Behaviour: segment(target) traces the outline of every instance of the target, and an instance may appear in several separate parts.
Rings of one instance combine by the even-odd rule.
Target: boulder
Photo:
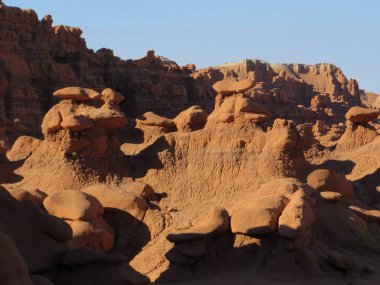
[[[207,112],[202,109],[198,106],[193,106],[183,111],[172,121],[174,122],[176,126],[178,131],[192,131],[202,129],[205,125],[206,124],[208,115]]]
[[[250,99],[250,98],[242,97],[241,96],[237,98],[235,105],[235,114],[246,113],[250,113],[257,114],[266,115],[267,118],[271,117],[271,113],[262,105],[258,103],[254,102]]]
[[[217,82],[213,85],[213,89],[220,94],[224,96],[233,95],[231,94],[238,93],[242,93],[250,89],[254,86],[254,82],[250,79],[245,79],[241,81],[235,81],[231,79],[226,79]]]
[[[88,117],[95,121],[98,124],[107,129],[115,129],[120,128],[124,126],[128,123],[128,121],[124,114],[120,111],[110,106],[105,104],[100,108],[93,109],[88,113]]]
[[[354,193],[354,188],[352,182],[348,181],[345,176],[334,171],[329,169],[317,169],[309,174],[307,177],[307,183],[317,191],[319,192],[323,192],[327,191],[332,192],[336,192],[340,193],[343,197],[353,197]]]
[[[44,118],[41,126],[42,132],[45,135],[54,133],[63,128],[61,127],[62,117],[58,105],[56,105],[51,108],[46,114]]]
[[[83,189],[82,191],[91,195],[97,198],[105,208],[105,212],[111,212],[124,211],[130,214],[139,220],[143,220],[145,214],[148,207],[146,202],[144,198],[139,197],[131,193],[125,192],[117,189],[105,184],[96,184]]]
[[[206,216],[205,214],[205,218],[193,226],[187,229],[183,229],[175,231],[167,235],[167,239],[172,242],[176,243],[187,242],[192,241],[219,234],[225,232],[229,227],[229,218],[228,213],[223,207],[214,206]]]
[[[91,89],[78,87],[65,87],[67,88],[60,89],[54,92],[53,95],[54,96],[60,99],[72,99],[79,102],[84,101],[91,101],[96,100],[101,98],[101,94]]]
[[[249,208],[238,211],[231,216],[231,229],[233,233],[245,234],[253,237],[271,233],[275,232],[277,228],[278,222],[278,218],[289,200],[283,196],[269,196],[249,203]]]
[[[44,200],[43,204],[46,209],[50,214],[66,220],[91,220],[104,213],[102,204],[94,197],[88,194],[77,191],[71,190],[67,190],[54,193],[49,196]]]
[[[173,121],[169,119],[155,114],[156,113],[150,112],[145,112],[142,117],[136,120],[139,123],[145,125],[162,127],[172,129],[170,128],[175,128],[175,125]]]
[[[106,221],[103,217],[100,216],[92,220],[86,221],[75,220],[77,221],[66,221],[71,227],[73,231],[73,238],[68,242],[70,249],[76,249],[86,247],[92,248],[92,249],[104,252],[109,252],[113,248],[114,244],[115,237],[115,233],[113,229]]]
[[[313,210],[304,191],[300,190],[294,193],[289,202],[284,209],[279,219],[278,225],[278,233],[282,236],[292,239],[303,236],[306,232],[309,227],[314,223],[315,219],[315,215]]]
[[[107,88],[102,91],[101,98],[105,103],[110,103],[118,105],[119,104],[125,99],[124,95],[110,88]]]
[[[81,115],[70,115],[66,117],[65,117],[61,123],[61,125],[64,129],[75,132],[80,131],[82,131],[90,128],[94,126],[94,122],[89,118],[85,116]]]
[[[364,123],[377,119],[380,114],[380,110],[374,109],[370,109],[356,106],[349,109],[345,116],[347,120],[349,120],[354,123]]]
[[[42,141],[38,139],[33,137],[27,136],[21,136],[16,139],[16,140],[12,146],[12,148],[6,153],[7,157],[10,161],[16,161],[23,160],[30,156],[40,145]]]

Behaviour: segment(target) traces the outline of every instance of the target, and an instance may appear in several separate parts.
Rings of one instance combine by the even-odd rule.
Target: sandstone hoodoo
[[[149,50],[144,58],[123,61],[107,49],[93,51],[87,48],[80,29],[64,26],[53,26],[51,15],[39,19],[34,11],[5,6],[0,2],[0,285],[54,284],[58,285],[191,284],[378,284],[380,279],[379,233],[380,229],[380,121],[377,95],[360,89],[357,80],[347,78],[339,68],[331,64],[272,64],[255,59],[198,69],[192,64],[182,66]]]
[[[380,111],[375,109],[370,109],[359,107],[352,107],[346,114],[345,116],[347,120],[349,120],[354,123],[366,123],[370,121],[374,120],[378,118],[380,114]]]

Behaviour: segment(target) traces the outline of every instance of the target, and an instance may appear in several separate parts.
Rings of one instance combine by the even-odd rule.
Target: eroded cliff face
[[[360,96],[362,92],[359,88],[357,81],[353,79],[348,80],[339,68],[331,64],[303,65],[305,64],[272,64],[256,59],[252,60],[248,59],[237,63],[228,64],[202,69],[196,72],[200,76],[207,77],[212,84],[218,81],[228,78],[238,80],[249,78],[255,82],[255,87],[247,93],[252,99],[265,105],[271,112],[277,116],[298,121],[314,121],[317,119],[339,122],[344,121],[344,115],[351,106],[360,105]]]
[[[53,91],[66,86],[78,86],[91,88],[100,91],[108,87],[125,94],[126,99],[120,107],[129,117],[137,117],[148,111],[171,118],[192,105],[198,105],[209,113],[213,110],[215,93],[211,86],[217,81],[227,78],[239,80],[249,78],[254,79],[255,87],[248,93],[252,99],[262,103],[275,115],[298,121],[314,121],[318,119],[337,122],[344,122],[344,114],[350,107],[360,104],[360,97],[363,93],[355,80],[346,78],[340,69],[330,64],[305,65],[301,64],[280,64],[274,65],[258,60],[245,60],[239,63],[227,64],[198,70],[191,64],[181,67],[174,62],[156,55],[150,50],[145,57],[137,60],[123,60],[117,57],[108,49],[101,49],[96,52],[87,48],[85,40],[81,37],[82,31],[78,28],[63,26],[53,26],[52,16],[45,16],[41,21],[33,10],[26,10],[0,5],[0,27],[1,31],[0,62],[0,110],[2,125],[8,123],[7,134],[25,134],[40,135],[40,126],[43,115],[56,101],[49,96]]]
[[[33,10],[24,10],[0,4],[0,109],[3,125],[8,121],[9,132],[13,134],[17,131],[35,135],[40,134],[40,127],[43,116],[56,101],[49,96],[53,91],[65,86],[75,86],[90,87],[99,91],[108,86],[127,95],[125,102],[121,107],[129,116],[138,116],[149,110],[167,116],[174,116],[185,108],[197,103],[209,108],[212,104],[212,91],[202,78],[194,79],[190,74],[195,70],[194,66],[180,67],[174,63],[163,60],[150,51],[144,59],[124,61],[113,55],[112,50],[102,49],[96,52],[87,48],[85,40],[81,37],[82,31],[78,28],[63,26],[52,26],[53,21],[51,16],[45,16],[41,21]],[[17,123],[12,122],[16,119]]]

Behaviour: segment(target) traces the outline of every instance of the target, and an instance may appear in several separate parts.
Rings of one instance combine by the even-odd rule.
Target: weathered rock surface
[[[214,84],[213,87],[217,93],[222,94],[220,95],[226,96],[231,95],[235,93],[243,93],[248,90],[250,89],[254,86],[254,82],[250,79],[246,79],[241,81],[236,81],[229,79],[225,79]]]
[[[307,178],[307,183],[319,192],[327,191],[332,192],[337,192],[346,197],[353,197],[354,193],[354,188],[351,182],[346,179],[344,175],[335,172],[335,171],[327,169],[318,169],[309,174]]]
[[[50,214],[65,220],[90,220],[94,219],[98,216],[102,215],[104,211],[101,203],[94,197],[90,195],[77,191],[72,190],[63,191],[54,193],[49,196],[45,199],[43,203],[45,208]]]
[[[216,206],[210,210],[210,211],[203,220],[191,227],[187,229],[181,229],[169,234],[167,237],[168,240],[172,242],[177,243],[192,241],[225,232],[229,226],[229,217],[227,211],[220,207]]]
[[[19,278],[31,274],[32,282],[39,284],[149,284],[149,276],[155,284],[196,283],[237,283],[247,276],[246,283],[288,282],[304,284],[322,276],[321,283],[355,283],[364,277],[376,285],[378,258],[379,189],[379,126],[377,118],[368,121],[368,112],[377,112],[372,101],[371,108],[352,113],[360,104],[362,93],[356,81],[347,79],[340,69],[330,64],[306,65],[273,65],[257,60],[196,70],[194,65],[181,66],[150,51],[145,58],[123,61],[104,48],[96,53],[87,49],[78,29],[63,26],[53,27],[51,17],[46,16],[40,22],[33,11],[7,7],[0,5],[0,128],[1,152],[2,156],[16,137],[37,131],[44,114],[49,109],[42,122],[43,142],[23,136],[12,147],[12,162],[1,156],[0,179],[11,195],[0,191],[0,231],[11,237],[28,268],[20,268]],[[13,279],[15,268],[0,267],[0,279],[5,268]]]
[[[11,161],[16,161],[25,159],[31,155],[37,148],[40,144],[41,140],[32,137],[26,136],[21,136],[17,138],[17,139],[12,146],[12,147],[7,153],[7,158]]]
[[[73,238],[68,242],[70,249],[76,249],[88,247],[92,249],[104,252],[109,252],[113,248],[114,244],[115,237],[115,233],[111,226],[106,222],[102,216],[99,216],[93,219],[85,221],[80,220],[70,221],[66,221],[71,227],[73,231]]]
[[[231,229],[233,233],[238,233],[245,234],[251,236],[258,236],[275,232],[277,228],[278,224],[278,218],[287,204],[288,200],[286,197],[282,196],[277,197],[269,196],[264,198],[254,201],[248,205],[249,209],[243,209],[238,212],[233,214],[231,218]]]
[[[359,107],[355,106],[356,107],[353,107],[347,112],[345,116],[347,120],[349,120],[354,123],[365,123],[375,119],[377,119],[380,114],[380,111],[375,109],[371,109]]]
[[[126,192],[116,188],[103,184],[99,184],[91,186],[81,190],[97,198],[101,203],[104,207],[106,212],[119,211],[124,211],[130,214],[140,220],[144,218],[147,207],[146,201],[142,198],[131,193]]]
[[[292,239],[299,237],[305,234],[309,227],[314,223],[315,219],[315,215],[305,193],[301,189],[291,196],[290,202],[286,206],[281,215],[278,222],[279,226],[278,230],[279,234],[285,237]]]

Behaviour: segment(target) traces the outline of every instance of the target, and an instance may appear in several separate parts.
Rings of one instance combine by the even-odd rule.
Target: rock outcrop
[[[23,134],[37,135],[44,115],[56,101],[49,95],[55,90],[68,86],[81,86],[100,90],[110,87],[128,96],[121,109],[131,116],[138,116],[148,111],[153,111],[159,114],[173,117],[186,108],[197,103],[208,110],[212,105],[212,92],[208,82],[201,78],[192,78],[194,68],[190,66],[180,67],[174,63],[170,63],[154,55],[153,51],[148,52],[147,56],[139,60],[122,60],[114,55],[110,49],[101,49],[96,52],[87,48],[85,40],[81,37],[82,31],[78,28],[60,25],[54,27],[52,17],[48,15],[39,20],[37,14],[32,10],[24,10],[17,8],[0,5],[0,26],[2,42],[0,49],[0,103],[1,125],[8,123],[10,135],[14,134],[11,122],[15,119],[19,120],[25,127]]]
[[[0,128],[1,140],[0,182],[7,190],[0,187],[0,250],[8,256],[0,256],[0,284],[11,284],[149,284],[190,283],[194,284],[287,283],[356,283],[364,279],[374,285],[380,274],[378,250],[380,213],[379,152],[380,147],[378,111],[372,102],[370,108],[362,108],[359,100],[363,93],[355,80],[348,80],[338,68],[330,64],[306,65],[272,65],[255,59],[198,70],[193,65],[181,66],[150,51],[145,58],[123,61],[104,48],[96,53],[87,49],[80,30],[63,26],[53,27],[49,15],[39,21],[34,11],[0,6],[0,123],[8,122],[7,128]],[[21,134],[35,131],[40,124],[44,140]]]

